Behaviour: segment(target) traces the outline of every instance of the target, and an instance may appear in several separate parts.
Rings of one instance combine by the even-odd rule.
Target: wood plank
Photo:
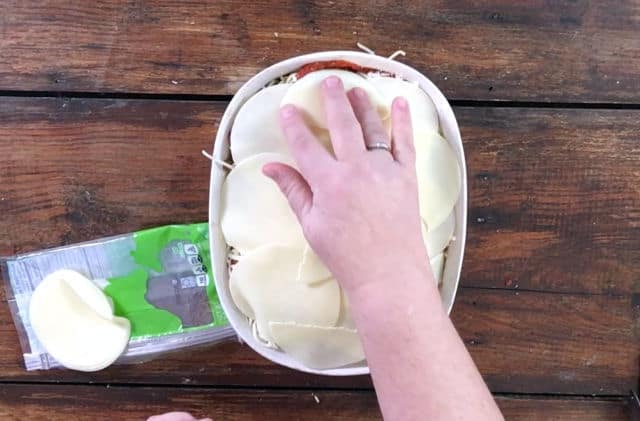
[[[624,395],[638,384],[640,374],[638,364],[640,353],[640,303],[634,303],[631,297],[618,297],[496,290],[482,290],[462,288],[458,294],[452,314],[452,318],[479,369],[493,392],[586,394],[603,395]]]
[[[640,293],[640,187],[640,153],[638,112],[627,110],[558,110],[522,108],[461,108],[456,108],[466,148],[470,191],[470,221],[462,284],[483,287],[599,293],[614,295]],[[115,100],[5,98],[0,104],[0,178],[0,211],[5,217],[0,222],[0,254],[10,254],[91,239],[167,223],[206,220],[209,162],[200,156],[200,149],[210,149],[224,103]]]
[[[460,125],[467,156],[470,198],[468,239],[463,276],[464,285],[498,288],[527,289],[614,294],[640,293],[640,143],[638,139],[640,120],[638,111],[610,110],[572,110],[517,108],[463,108],[455,109]]]
[[[637,361],[640,338],[637,254],[633,254],[638,232],[636,205],[637,155],[633,135],[638,126],[636,113],[631,111],[495,109],[457,109],[465,134],[471,178],[471,215],[507,215],[471,225],[463,285],[505,289],[503,276],[519,266],[530,266],[519,278],[520,291],[462,289],[454,311],[454,320],[494,392],[592,394],[624,394],[638,379]],[[4,98],[0,107],[0,254],[12,254],[175,222],[206,220],[209,162],[200,156],[200,149],[209,149],[224,104],[182,101]],[[113,367],[96,375],[65,371],[24,373],[14,328],[5,305],[0,305],[0,379],[14,381],[127,382],[171,384],[331,387],[371,387],[368,377],[332,378],[305,375],[275,366],[236,343],[173,355],[139,366]],[[588,252],[592,246],[616,263],[601,261],[594,251],[586,261],[573,248]],[[572,184],[587,183],[596,180],[589,194],[572,193]],[[528,200],[533,204],[519,218],[520,206]],[[607,276],[615,277],[618,281],[611,290]],[[535,121],[546,135],[535,134]],[[581,227],[591,217],[598,224]],[[556,241],[564,241],[564,248],[552,248]],[[580,159],[577,164],[569,160],[572,153]],[[542,157],[536,163],[528,155]],[[499,228],[509,235],[494,234]],[[534,257],[546,253],[548,260]],[[492,266],[484,261],[494,257]]]
[[[44,4],[36,1],[13,1],[5,4],[0,21],[0,89],[21,90],[220,94],[232,94],[247,79],[265,66],[294,55],[323,50],[352,49],[359,40],[385,56],[402,47],[407,53],[407,61],[432,78],[453,99],[639,103],[640,94],[640,40],[637,36],[640,8],[635,2],[604,1],[592,2],[566,0],[550,2],[540,0],[519,4],[506,0],[405,2],[379,1],[364,9],[358,2],[286,1],[253,1],[250,8],[230,0],[212,2],[157,0],[138,1],[104,0],[97,3],[56,1]]]
[[[200,154],[202,149],[211,150],[217,123],[226,104],[189,102],[64,99],[4,98],[0,103],[0,180],[0,213],[5,215],[0,223],[0,256],[70,243],[166,224],[202,221],[207,219],[210,162]]]
[[[594,296],[468,289],[463,288],[459,293],[453,314],[454,321],[486,381],[493,392],[622,395],[638,384],[638,360],[640,345],[639,324],[640,308],[629,299]],[[158,360],[131,366],[114,366],[99,373],[82,373],[60,370],[28,373],[24,370],[16,334],[4,304],[0,309],[0,381],[21,381],[118,383],[257,386],[264,387],[275,384],[284,387],[310,387],[371,388],[369,377],[328,377],[307,375],[271,364],[245,346],[232,343],[166,355]]]
[[[584,420],[595,421],[624,421],[629,420],[627,405],[624,400],[617,399],[607,400],[602,399],[566,398],[526,398],[498,397],[497,402],[506,420],[531,421],[545,420],[550,421],[580,421]]]
[[[169,388],[82,386],[26,385],[0,385],[0,416],[3,420],[48,419],[62,419],[71,421],[88,420],[143,420],[152,415],[178,410],[187,411],[198,417],[208,416],[214,420],[262,420],[283,419],[306,420],[324,419],[341,420],[364,420],[381,419],[374,392],[337,391],[257,390],[225,390],[190,388]]]
[[[3,385],[0,389],[0,418],[10,420],[37,419],[95,420],[128,419],[143,419],[150,415],[176,410],[188,411],[199,417],[208,416],[215,420],[277,419],[281,418],[309,420],[313,419],[360,420],[381,419],[374,392],[290,390],[236,390],[188,388],[139,387],[60,386],[35,384],[31,385]],[[507,420],[576,420],[585,421],[608,420],[626,420],[626,403],[622,400],[517,397],[519,398],[497,396],[496,399]]]

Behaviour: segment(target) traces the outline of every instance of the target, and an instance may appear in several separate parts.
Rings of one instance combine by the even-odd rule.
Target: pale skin
[[[396,98],[391,109],[392,134],[390,139],[364,91],[357,88],[346,93],[339,78],[329,77],[322,84],[321,91],[335,157],[325,150],[305,123],[302,113],[292,105],[281,108],[280,122],[299,170],[280,163],[267,164],[262,171],[278,184],[300,222],[309,244],[332,272],[346,293],[363,345],[383,416],[388,420],[502,420],[502,415],[441,303],[421,234],[413,141],[408,103],[402,98]],[[390,145],[392,150],[367,150],[366,145],[383,141]],[[156,421],[179,420],[175,418],[163,418]]]

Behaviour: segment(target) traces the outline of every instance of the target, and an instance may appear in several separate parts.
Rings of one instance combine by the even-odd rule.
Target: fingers
[[[334,159],[319,142],[306,124],[299,110],[294,105],[285,105],[280,112],[280,124],[292,154],[300,170],[305,177],[312,182]]]
[[[274,181],[278,186],[287,199],[293,211],[301,223],[304,217],[311,208],[313,199],[312,192],[308,184],[301,174],[295,169],[285,164],[279,163],[273,163],[263,166],[263,173]]]
[[[186,412],[170,412],[164,414],[152,416],[147,419],[147,421],[198,421],[192,415]],[[210,421],[212,420],[209,418],[199,420],[202,421]]]
[[[345,92],[342,82],[338,77],[332,76],[324,80],[321,85],[321,90],[324,102],[324,106],[327,123],[331,138],[335,154],[338,159],[348,159],[358,155],[365,151],[365,147],[362,134],[362,130],[360,126]]]
[[[360,88],[353,88],[347,95],[362,129],[365,147],[377,143],[383,143],[389,146],[391,142],[388,135],[378,114],[371,103],[366,92]],[[370,152],[382,153],[392,159],[392,155],[383,149]]]
[[[403,164],[411,165],[415,165],[415,149],[413,139],[412,127],[409,106],[406,100],[402,97],[398,97],[393,101],[391,110],[392,124],[392,143],[393,153],[397,161]]]

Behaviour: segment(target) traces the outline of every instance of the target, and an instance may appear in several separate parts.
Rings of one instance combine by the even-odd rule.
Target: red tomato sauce
[[[375,69],[364,67],[345,60],[330,60],[328,61],[321,61],[307,64],[300,68],[296,74],[297,78],[299,79],[312,72],[327,69],[333,69],[344,70],[359,73],[367,73],[377,71]]]

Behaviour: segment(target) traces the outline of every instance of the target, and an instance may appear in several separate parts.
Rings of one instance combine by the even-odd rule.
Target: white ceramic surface
[[[306,64],[319,61],[334,60],[347,60],[365,67],[373,68],[395,74],[409,81],[416,82],[432,99],[437,109],[441,131],[456,153],[461,173],[462,187],[455,209],[456,223],[454,235],[455,240],[450,244],[441,289],[441,299],[449,313],[453,305],[461,271],[466,238],[467,216],[467,183],[465,158],[458,125],[453,112],[445,97],[433,83],[418,71],[402,63],[379,56],[355,51],[328,51],[299,56],[282,61],[267,68],[255,75],[240,88],[228,106],[221,120],[215,141],[213,157],[223,161],[229,159],[229,134],[235,116],[240,108],[246,101],[269,82],[281,76],[295,71]],[[213,162],[210,183],[209,214],[211,251],[216,288],[222,305],[231,324],[243,341],[264,357],[276,363],[301,371],[318,374],[339,376],[368,374],[369,369],[365,362],[346,367],[322,370],[309,369],[291,358],[283,352],[265,347],[254,338],[248,320],[236,307],[231,297],[228,286],[227,247],[219,225],[221,212],[220,203],[221,186],[228,171]]]

